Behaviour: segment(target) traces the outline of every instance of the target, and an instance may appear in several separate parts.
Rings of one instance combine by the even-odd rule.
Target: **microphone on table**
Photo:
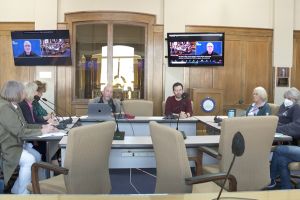
[[[67,125],[66,127],[66,123],[62,117],[62,121],[59,121],[58,117],[55,115],[54,116],[59,123],[58,125],[55,125],[56,128],[61,130],[66,129]],[[43,101],[38,95],[35,95],[34,98],[34,100],[39,101],[40,101],[49,108],[56,113],[55,109],[54,109]],[[58,113],[57,114],[61,117]]]
[[[182,95],[182,100],[183,100],[180,105],[179,107],[180,109],[179,116],[178,114],[176,125],[176,130],[178,130],[178,126],[180,117],[181,110],[184,105],[185,107],[186,102],[185,102],[189,95],[187,95],[189,94],[184,92]],[[184,131],[180,131],[184,139],[186,139],[186,135],[185,135]]]
[[[230,165],[228,172],[227,171],[226,177],[220,191],[218,195],[217,200],[219,200],[226,183],[227,179],[228,179],[229,175],[234,163],[236,157],[242,156],[244,152],[245,148],[245,143],[243,135],[239,131],[235,133],[232,140],[232,152],[234,156]]]
[[[64,109],[65,113],[67,113],[69,117],[69,118],[70,119],[64,120],[67,124],[71,124],[73,120],[71,117],[70,113],[68,113],[66,109]],[[45,98],[41,98],[42,100],[51,104],[54,106],[56,105],[54,103],[50,101]],[[57,109],[58,107],[61,111],[62,109],[61,108],[57,106]]]
[[[214,122],[220,124],[218,123],[222,122],[222,118],[217,116],[219,115],[221,111],[221,107],[220,109],[217,113],[214,118]]]
[[[113,103],[112,109],[114,118],[116,125],[116,130],[114,134],[113,140],[124,140],[125,132],[126,131],[121,131],[119,130],[119,126],[118,121],[116,115],[116,107]]]

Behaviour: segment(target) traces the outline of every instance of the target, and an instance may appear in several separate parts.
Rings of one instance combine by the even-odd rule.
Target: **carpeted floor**
[[[131,182],[130,179],[130,169],[110,169],[110,173],[112,189],[112,194],[150,194],[154,193],[155,189],[156,178],[152,176],[154,175],[155,177],[156,173],[156,169],[140,169],[132,168],[131,171]]]

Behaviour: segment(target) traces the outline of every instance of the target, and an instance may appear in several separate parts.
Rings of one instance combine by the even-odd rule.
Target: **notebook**
[[[88,106],[88,118],[86,119],[96,120],[100,120],[105,121],[110,120],[114,120],[113,116],[112,115],[112,111],[111,107],[107,104],[103,103],[89,103]]]

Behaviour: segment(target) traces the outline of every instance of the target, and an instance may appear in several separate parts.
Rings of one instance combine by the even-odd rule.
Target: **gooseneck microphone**
[[[124,140],[125,132],[126,131],[120,131],[119,128],[118,121],[116,115],[116,114],[117,113],[113,112],[114,119],[116,124],[116,130],[114,134],[113,140]]]
[[[186,105],[186,102],[185,102],[188,97],[188,93],[185,93],[185,91],[182,95],[182,101],[179,107],[180,109],[179,115],[177,116],[176,129],[177,131],[178,129],[179,122],[180,118],[180,114],[182,109],[182,107]],[[184,139],[186,139],[186,135],[185,135],[184,131],[180,131]]]
[[[228,171],[226,175],[226,177],[220,191],[218,195],[217,200],[219,200],[226,183],[227,179],[228,179],[229,175],[234,163],[236,157],[242,156],[244,152],[245,148],[245,143],[243,135],[238,130],[233,137],[232,142],[232,152],[234,156],[231,163]]]
[[[220,109],[217,113],[214,118],[214,122],[220,124],[218,123],[222,122],[222,118],[217,116],[219,115],[221,111],[221,107]]]
[[[66,122],[64,123],[71,124],[73,120],[71,117],[70,113],[68,113],[66,109],[64,109],[65,113],[67,113],[69,117],[69,119],[65,120],[67,119],[63,120]],[[45,98],[41,98],[42,100],[51,104],[54,106],[56,105],[54,103],[50,101]],[[62,110],[60,107],[56,106],[58,108],[61,110]]]
[[[66,123],[62,117],[62,121],[59,121],[59,120],[55,114],[55,116],[56,120],[60,123],[57,125],[55,125],[56,128],[62,130],[66,129],[67,125],[66,127]],[[33,100],[40,101],[49,108],[56,113],[56,111],[42,100],[39,96],[35,95],[34,98],[35,99]]]

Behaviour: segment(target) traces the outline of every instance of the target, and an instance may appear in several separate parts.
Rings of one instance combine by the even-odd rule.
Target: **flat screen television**
[[[70,39],[68,30],[36,30],[34,31],[12,31],[11,33],[13,54],[14,60],[16,66],[24,66],[47,65],[72,65],[71,54],[71,50]]]
[[[181,66],[224,66],[224,33],[167,33],[168,51],[168,62],[169,66],[174,66],[172,67]]]

